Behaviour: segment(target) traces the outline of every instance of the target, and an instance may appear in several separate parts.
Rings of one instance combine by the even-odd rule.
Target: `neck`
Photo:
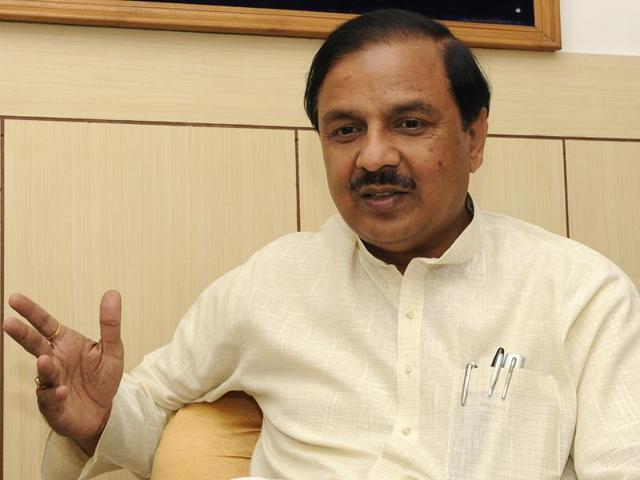
[[[432,236],[430,241],[413,247],[396,251],[377,246],[363,241],[369,252],[374,256],[385,263],[393,265],[403,274],[413,258],[439,258],[447,251],[469,224],[473,218],[473,214],[465,207],[451,225]]]

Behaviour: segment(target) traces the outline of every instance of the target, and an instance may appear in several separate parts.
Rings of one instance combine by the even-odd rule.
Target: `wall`
[[[561,21],[563,52],[632,55],[640,55],[640,29],[638,29],[638,18],[640,18],[640,3],[636,0],[610,0],[605,2],[601,0],[561,0]]]
[[[129,370],[146,352],[168,341],[177,321],[203,287],[276,236],[300,229],[316,229],[333,210],[325,184],[319,145],[301,107],[305,72],[319,42],[312,40],[0,23],[0,128],[2,132],[3,306],[8,292],[23,291],[33,295],[69,326],[97,336],[97,301],[105,288],[120,288],[125,296],[123,333]],[[483,50],[478,53],[492,81],[494,93],[485,165],[472,180],[472,191],[480,206],[514,215],[593,246],[614,259],[640,284],[640,228],[636,213],[640,192],[640,63],[633,57]],[[33,394],[33,361],[9,340],[3,345],[4,398],[4,479],[36,478],[45,428],[37,412]],[[133,478],[120,472],[108,478]]]

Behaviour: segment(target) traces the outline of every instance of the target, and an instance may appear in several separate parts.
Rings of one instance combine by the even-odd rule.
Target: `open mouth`
[[[381,199],[397,195],[404,195],[408,192],[398,191],[387,191],[383,192],[366,192],[360,195],[364,198],[379,199]]]
[[[391,191],[387,190],[379,191],[373,191],[369,190],[361,193],[360,195],[365,205],[374,212],[382,214],[387,214],[392,212],[399,208],[404,203],[403,201],[408,192],[399,190],[395,190]]]

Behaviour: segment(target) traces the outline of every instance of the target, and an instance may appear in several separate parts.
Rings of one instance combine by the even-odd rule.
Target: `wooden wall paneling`
[[[493,95],[490,118],[490,134],[564,137],[625,138],[640,139],[640,57],[536,52],[524,53],[504,50],[476,50],[477,54],[490,80]]]
[[[602,253],[620,266],[640,289],[640,215],[637,210],[640,202],[640,142],[566,141],[568,201],[570,236]]]
[[[237,125],[308,126],[302,106],[305,75],[314,52],[319,44],[319,40],[215,34],[136,30],[132,29],[40,25],[0,22],[0,114],[45,117],[209,123]]]
[[[315,131],[298,131],[300,201],[300,219],[302,231],[317,231],[328,218],[337,211],[330,195],[327,183],[321,147],[318,135]]]
[[[107,288],[118,288],[123,293],[123,329],[127,370],[138,363],[143,355],[169,340],[177,322],[202,289],[220,275],[242,262],[256,249],[280,235],[296,230],[296,192],[294,131],[260,129],[238,129],[30,121],[6,121],[5,183],[6,187],[5,292],[21,291],[34,297],[68,325],[96,338],[98,334],[98,301]],[[46,428],[36,409],[33,380],[36,363],[11,340],[5,340],[4,479],[37,479]],[[131,475],[121,472],[103,478],[132,479]],[[4,306],[4,317],[12,314],[8,306]]]
[[[500,138],[490,137],[487,141],[483,165],[471,176],[470,191],[481,208],[510,215],[540,226],[560,235],[566,236],[566,219],[564,173],[562,140],[554,140],[514,138]]]
[[[236,35],[172,32],[0,22],[0,115],[79,118],[309,127],[302,106],[305,78],[311,59],[321,42],[317,40]],[[490,120],[492,134],[567,137],[626,138],[640,139],[640,61],[639,57],[510,51],[482,49],[476,51],[493,85],[493,99]]]

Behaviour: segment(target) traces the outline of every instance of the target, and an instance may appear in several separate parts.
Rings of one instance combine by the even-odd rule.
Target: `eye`
[[[402,122],[401,125],[406,128],[413,129],[418,128],[421,124],[422,123],[415,119],[409,119]]]
[[[341,126],[335,129],[330,132],[329,136],[333,139],[340,142],[345,142],[350,140],[354,138],[361,132],[361,128],[353,125],[344,125],[346,126]]]
[[[396,124],[396,129],[411,134],[417,134],[423,132],[427,128],[428,124],[424,121],[419,119],[413,118],[406,118],[408,119],[403,119]]]

